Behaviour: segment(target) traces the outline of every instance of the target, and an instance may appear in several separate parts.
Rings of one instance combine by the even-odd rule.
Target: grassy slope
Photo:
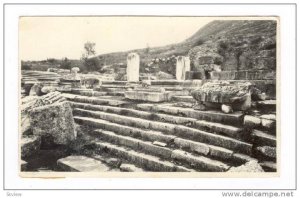
[[[147,62],[154,58],[162,58],[174,55],[176,56],[181,55],[187,55],[190,49],[197,45],[200,39],[204,41],[210,40],[215,41],[222,38],[229,39],[239,39],[245,37],[266,36],[268,37],[276,35],[276,23],[273,21],[261,21],[257,20],[247,21],[227,20],[229,21],[214,21],[206,25],[200,29],[192,36],[181,43],[159,47],[151,48],[149,52],[145,49],[139,49],[123,52],[118,52],[106,54],[99,55],[102,61],[106,63],[107,65],[121,62],[126,63],[126,58],[129,52],[135,52],[139,54],[142,61]]]

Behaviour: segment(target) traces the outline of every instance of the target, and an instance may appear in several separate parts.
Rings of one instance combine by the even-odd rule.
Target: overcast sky
[[[41,60],[49,58],[56,58],[60,59],[66,57],[70,59],[79,59],[84,51],[83,49],[84,43],[88,41],[96,43],[96,54],[100,54],[112,52],[124,51],[141,48],[145,48],[147,44],[151,47],[158,46],[180,42],[194,34],[197,30],[212,20],[212,18],[196,17],[21,17],[19,24],[19,38],[20,56],[21,60]]]

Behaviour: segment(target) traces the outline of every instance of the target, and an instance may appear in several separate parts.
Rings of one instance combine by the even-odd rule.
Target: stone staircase
[[[113,88],[122,89],[126,89],[126,85],[117,82],[106,85],[100,91],[81,91],[63,94],[70,102],[73,108],[74,121],[81,126],[85,126],[91,128],[84,135],[89,136],[91,140],[93,155],[106,156],[119,159],[125,162],[136,166],[138,170],[149,171],[172,172],[176,171],[183,172],[223,172],[227,171],[232,167],[236,167],[244,164],[249,161],[258,160],[261,166],[267,171],[276,171],[276,158],[269,157],[267,161],[256,151],[256,147],[261,146],[267,146],[276,147],[276,135],[262,129],[250,130],[244,127],[244,114],[241,112],[236,112],[229,114],[222,113],[221,111],[200,111],[189,108],[176,106],[176,102],[194,103],[193,99],[189,96],[175,96],[171,102],[157,103],[144,103],[127,100],[122,96],[113,96],[110,94],[117,91]],[[166,83],[162,86],[170,86],[170,83]]]

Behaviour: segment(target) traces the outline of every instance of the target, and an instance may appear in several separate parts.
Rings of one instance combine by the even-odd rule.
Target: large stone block
[[[53,137],[53,142],[57,144],[67,144],[76,138],[74,122],[72,112],[71,105],[67,102],[63,102],[61,103],[56,103],[51,105],[47,105],[33,109],[29,114],[32,131],[34,135],[39,136],[49,135]]]
[[[234,110],[246,110],[250,108],[251,104],[250,83],[232,83],[225,81],[222,81],[218,82],[210,82],[206,83],[203,85],[198,89],[191,92],[192,96],[196,100],[201,104],[201,103],[205,103],[205,105],[210,105],[216,104],[216,108],[219,104],[225,104],[230,105],[232,106]]]
[[[68,156],[68,157],[60,159],[57,162],[58,166],[64,171],[73,172],[105,172],[111,169],[110,168],[110,167],[100,161],[84,156]]]

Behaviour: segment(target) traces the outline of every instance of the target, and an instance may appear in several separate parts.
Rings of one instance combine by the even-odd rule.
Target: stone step
[[[276,100],[264,100],[266,101],[261,101],[257,102],[257,108],[263,111],[271,111],[276,112]]]
[[[226,125],[219,123],[210,122],[203,120],[198,120],[200,121],[196,121],[195,124],[196,128],[210,132],[227,135],[228,136],[238,138],[242,137],[243,134],[244,136],[244,132],[242,128],[234,127],[235,126]]]
[[[173,96],[172,99],[173,101],[180,102],[194,103],[197,101],[191,96]]]
[[[114,96],[121,96],[125,97],[125,92],[123,91],[118,91],[114,92],[107,92],[107,95]]]
[[[191,125],[198,120],[191,118],[183,117],[170,115],[168,114],[154,113],[152,112],[142,111],[134,109],[117,107],[101,105],[94,105],[83,103],[79,103],[73,102],[71,103],[74,108],[79,108],[89,110],[97,111],[101,111],[118,114],[121,115],[127,115],[132,117],[136,117],[150,120],[154,120],[172,123],[177,124]]]
[[[257,143],[256,144],[256,145],[260,145],[265,146],[263,145],[269,146],[276,147],[276,136],[272,135],[269,134],[259,130],[253,130],[252,134],[251,134],[254,139],[253,142]]]
[[[92,117],[109,121],[122,125],[154,130],[160,131],[165,133],[182,137],[192,140],[210,144],[213,145],[227,148],[228,149],[243,153],[250,154],[252,149],[252,144],[244,142],[231,138],[224,136],[218,135],[184,126],[148,120],[144,119],[125,116],[114,114],[98,111],[97,112],[80,109],[74,109],[74,114],[83,116]]]
[[[165,159],[170,159],[171,157],[172,150],[168,148],[164,147],[157,146],[153,144],[150,142],[143,141],[135,138],[124,136],[116,134],[113,132],[109,131],[105,131],[101,129],[98,129],[94,130],[93,135],[95,135],[105,142],[109,142],[118,145],[128,147],[134,150],[139,151]]]
[[[176,115],[180,115],[186,117],[192,118],[200,120],[204,120],[214,122],[237,126],[242,125],[243,121],[243,116],[244,116],[242,112],[236,112],[228,114],[218,111],[201,111],[190,108],[175,107],[170,104],[161,105],[149,104],[137,104],[137,108],[144,111],[160,112],[168,114]]]
[[[120,88],[125,89],[129,88],[134,87],[133,85],[129,86],[131,85],[121,85],[115,84],[117,85],[113,84],[104,84],[102,85],[101,85],[100,89],[103,88]]]
[[[109,88],[103,87],[101,87],[101,91],[110,92],[122,92],[126,91],[126,88],[117,88],[119,87],[115,88],[113,88],[107,87]]]
[[[135,151],[132,149],[105,142],[97,141],[95,144],[98,153],[105,153],[114,156],[128,161],[138,166],[150,171],[163,172],[193,172],[196,170],[186,168],[181,166],[179,166],[171,162],[162,160],[160,158],[147,154]]]
[[[233,163],[240,162],[240,160],[237,160],[233,155],[233,151],[220,147],[206,144],[176,137],[177,136],[163,134],[162,132],[156,131],[150,131],[144,130],[137,128],[121,125],[107,121],[103,120],[84,117],[80,117],[76,116],[74,118],[77,123],[84,125],[88,125],[93,127],[100,128],[105,130],[112,131],[120,135],[137,138],[145,141],[149,141],[153,142],[157,141],[165,143],[168,147],[173,144],[178,148],[188,151],[203,155],[206,155],[217,159],[226,161],[227,162],[232,161]]]
[[[91,89],[85,90],[73,90],[72,88],[71,93],[80,95],[85,96],[103,96],[107,95],[107,92],[105,92],[95,91]]]
[[[108,98],[102,97],[104,98],[98,97],[90,97],[77,95],[64,93],[61,95],[66,98],[70,101],[86,103],[89,103],[97,105],[104,105],[117,106],[121,106],[125,105],[132,104],[132,102],[123,100],[120,100]]]
[[[106,172],[110,170],[110,167],[100,161],[89,157],[83,156],[67,156],[69,157],[62,158],[57,161],[57,164],[60,169],[64,171],[71,172]]]
[[[137,91],[131,90],[133,91],[126,91],[125,94],[125,98],[136,101],[140,101],[157,102],[161,102],[168,101],[168,100],[170,97],[170,93],[166,92],[153,92],[141,91]]]
[[[207,171],[216,172],[225,172],[231,167],[221,162],[200,156],[195,156],[191,154],[181,150],[174,150],[171,155],[172,159],[182,161],[186,164],[190,164],[193,168],[198,169],[203,169]]]
[[[102,80],[102,85],[122,85],[124,86],[129,82],[125,81],[114,81],[104,80],[103,82]]]
[[[199,129],[214,133],[217,133],[225,135],[232,137],[240,137],[240,135],[244,131],[240,128],[213,122],[204,121],[204,120],[197,121],[197,119],[177,116],[169,115],[170,114],[152,113],[146,112],[133,109],[114,107],[99,105],[92,105],[81,103],[72,103],[74,108],[80,108],[88,110],[101,111],[118,114],[121,115],[127,115],[132,117],[136,117],[151,120],[165,122],[176,124],[182,124],[188,126],[194,127]]]

